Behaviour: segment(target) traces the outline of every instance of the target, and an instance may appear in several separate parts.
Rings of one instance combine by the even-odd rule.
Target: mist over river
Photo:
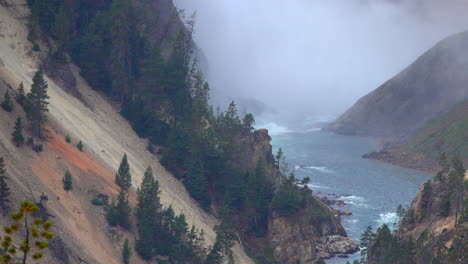
[[[311,180],[310,186],[314,193],[320,197],[326,196],[330,199],[345,201],[345,206],[333,206],[340,210],[352,210],[352,216],[342,216],[342,223],[348,235],[358,240],[367,225],[371,225],[375,228],[385,223],[392,226],[396,219],[396,209],[399,204],[408,207],[419,189],[420,185],[432,177],[427,173],[398,167],[377,161],[361,158],[363,154],[379,149],[377,141],[371,138],[339,135],[321,130],[320,126],[332,117],[324,117],[318,118],[311,117],[295,121],[290,121],[284,126],[274,122],[261,122],[257,127],[264,127],[269,129],[275,154],[280,146],[285,153],[289,166],[294,169],[297,177],[302,178],[308,176]],[[347,259],[336,258],[327,261],[327,263],[345,263],[359,257],[359,252],[351,258]]]

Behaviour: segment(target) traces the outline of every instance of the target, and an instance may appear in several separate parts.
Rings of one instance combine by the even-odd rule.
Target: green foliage
[[[372,229],[372,226],[369,225],[362,234],[360,240],[360,247],[362,248],[360,253],[361,255],[361,261],[362,263],[366,263],[368,253],[370,256],[369,251],[370,248],[371,250],[371,244],[375,237],[375,234]]]
[[[103,206],[107,204],[107,198],[106,200],[96,197],[94,197],[91,201],[92,204],[96,206]]]
[[[66,174],[65,172],[64,176],[62,180],[63,182],[63,186],[64,190],[68,191],[72,190],[72,175],[68,169],[67,168]]]
[[[21,82],[18,88],[18,93],[16,99],[19,104],[23,106],[26,99],[26,96],[24,88],[23,82]]]
[[[48,101],[49,97],[47,94],[47,90],[48,86],[46,81],[44,79],[42,69],[36,72],[33,78],[33,82],[30,93],[26,96],[25,108],[27,115],[28,119],[32,121],[34,131],[39,138],[42,138],[43,125],[47,118],[45,114],[48,110]]]
[[[7,183],[7,179],[8,179],[6,172],[6,167],[5,162],[3,157],[0,157],[0,208],[5,210],[6,208],[7,210],[10,201],[9,196],[10,198],[10,189]]]
[[[32,148],[35,152],[39,152],[38,153],[43,151],[43,144],[34,144],[32,147]]]
[[[14,130],[12,134],[12,139],[16,146],[19,147],[23,145],[25,140],[23,134],[23,127],[22,120],[21,116],[18,116],[15,123]]]
[[[203,231],[199,232],[194,227],[189,231],[184,214],[176,215],[172,207],[163,210],[160,200],[159,184],[154,178],[151,168],[148,167],[143,178],[142,183],[137,192],[137,197],[138,201],[136,211],[138,234],[135,247],[137,253],[144,259],[150,261],[155,255],[164,255],[169,256],[171,263],[187,263],[202,264],[207,254]]]
[[[387,225],[383,225],[376,230],[375,238],[368,249],[368,255],[372,261],[372,263],[387,263],[389,264],[394,263],[398,263],[398,261],[402,261],[402,263],[411,263],[408,255],[404,248],[400,247],[400,245],[398,237],[393,235]]]
[[[226,258],[232,258],[232,254],[231,247],[233,246],[234,242],[233,242],[236,238],[235,232],[235,228],[229,220],[224,219],[221,224],[215,227],[215,231],[217,235],[216,240],[213,246],[206,259],[205,264],[219,264],[223,263]]]
[[[9,94],[9,91],[6,91],[3,101],[0,104],[5,111],[10,112],[12,111],[14,107],[13,103]]]
[[[202,207],[206,210],[210,210],[211,199],[209,195],[208,186],[208,180],[206,175],[201,161],[199,160],[192,160],[190,165],[188,171],[184,184],[186,186],[187,190],[193,198],[199,202]]]
[[[122,250],[122,260],[124,264],[128,264],[130,263],[130,259],[131,255],[132,254],[131,249],[129,245],[129,241],[126,237]]]
[[[442,205],[441,203],[441,208],[440,212],[441,216],[446,217],[447,217],[450,215],[451,205],[451,193],[447,193],[447,194],[443,196]]]
[[[423,185],[423,188],[421,198],[421,210],[420,217],[423,218],[429,213],[432,205],[433,193],[432,181],[430,180]]]
[[[131,181],[131,177],[130,168],[126,154],[124,154],[118,170],[115,176],[115,181],[117,185],[121,187],[124,191],[126,191],[130,188],[132,184]]]
[[[121,188],[117,199],[117,203],[112,202],[107,211],[106,217],[108,222],[112,227],[118,225],[125,229],[130,230],[130,221],[129,217],[130,217],[131,208],[129,204],[127,192]]]
[[[466,131],[468,131],[468,100],[464,100],[445,114],[428,122],[424,127],[418,130],[410,140],[408,146],[410,150],[414,150],[432,157],[432,158],[437,159],[440,152],[444,152],[448,155],[452,156],[457,154],[465,160],[468,156],[468,142],[466,139]]]
[[[281,184],[274,197],[272,203],[272,208],[280,214],[285,216],[290,215],[294,213],[301,208],[303,208],[306,206],[308,197],[310,197],[312,193],[311,192],[307,185],[308,181],[303,182],[303,188],[298,187],[299,181],[295,177],[293,173],[287,178],[283,179]]]
[[[72,142],[71,141],[71,137],[67,134],[65,137],[65,141],[68,143]]]
[[[43,257],[42,251],[47,248],[49,244],[47,241],[53,238],[54,234],[49,231],[51,227],[51,221],[43,221],[41,218],[37,218],[30,220],[32,214],[37,211],[38,206],[31,202],[27,201],[23,201],[18,212],[12,213],[10,217],[14,222],[12,225],[4,227],[5,234],[1,243],[2,251],[2,255],[0,255],[0,263],[10,263],[18,255],[22,253],[22,257],[14,263],[20,263],[24,264],[29,263],[28,258],[31,253],[32,260],[37,261]],[[23,239],[19,247],[17,243],[14,242],[13,237],[14,233],[23,234]]]
[[[82,152],[84,148],[84,145],[81,140],[76,144],[78,145],[76,145],[78,150]]]
[[[273,195],[273,187],[269,181],[267,180],[262,162],[258,162],[254,173],[249,173],[247,176],[247,182],[245,194],[245,214],[247,218],[247,225],[251,227],[251,231],[255,232],[257,236],[262,236],[266,234],[268,226],[268,214],[270,202],[272,201]]]
[[[152,258],[155,254],[154,244],[156,243],[154,235],[157,229],[155,224],[161,221],[161,217],[160,213],[161,207],[159,196],[160,192],[159,188],[159,184],[154,178],[152,170],[149,166],[145,172],[141,185],[138,189],[138,202],[136,210],[138,234],[138,237],[135,248],[138,253],[143,259],[148,260]]]

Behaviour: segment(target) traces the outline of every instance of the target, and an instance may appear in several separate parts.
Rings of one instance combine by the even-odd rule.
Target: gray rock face
[[[351,238],[347,237],[344,237],[336,235],[333,235],[331,236],[326,237],[326,244],[328,248],[329,253],[333,255],[340,254],[345,253],[343,254],[348,254],[356,252],[360,249],[356,241]]]
[[[351,254],[359,251],[359,247],[356,241],[351,238],[337,235],[332,235],[326,237],[322,239],[321,243],[317,245],[316,250],[317,257],[320,258],[327,259],[336,256],[344,257],[348,254]]]
[[[468,67],[468,31],[446,38],[417,59],[413,64],[372,92],[361,99],[333,123],[329,125],[325,129],[339,133],[346,134],[380,136],[405,136],[421,127],[428,121],[438,116],[466,98],[468,98],[468,75],[466,71]]]

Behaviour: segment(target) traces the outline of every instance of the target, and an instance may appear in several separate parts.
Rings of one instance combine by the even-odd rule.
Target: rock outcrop
[[[275,257],[282,263],[288,264],[298,263],[309,264],[314,263],[319,259],[326,259],[338,255],[354,253],[359,250],[357,243],[351,238],[346,237],[346,232],[337,219],[333,216],[332,211],[317,198],[315,196],[310,204],[305,208],[290,216],[272,216],[269,222],[269,227],[268,236]]]

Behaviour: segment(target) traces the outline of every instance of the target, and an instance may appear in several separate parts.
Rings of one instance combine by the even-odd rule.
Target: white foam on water
[[[338,198],[338,200],[344,201],[346,204],[350,204],[359,207],[370,208],[370,206],[364,202],[366,202],[366,199],[362,197],[358,196],[351,195],[349,196],[343,196]]]
[[[331,171],[328,167],[320,166],[304,166],[296,165],[295,168],[296,170],[303,169],[309,169],[319,171],[325,173],[330,173]]]
[[[383,213],[379,214],[379,218],[375,221],[378,223],[378,226],[385,224],[391,229],[392,229],[394,224],[397,223],[398,219],[398,217],[396,213],[394,212],[386,212],[388,213]]]
[[[309,188],[314,189],[312,188],[319,189],[330,189],[330,187],[326,186],[319,185],[315,184],[308,184]]]
[[[360,202],[364,202],[367,200],[363,197],[351,195],[348,196],[343,196],[338,199],[343,200],[348,200]]]
[[[264,128],[268,129],[270,135],[274,136],[275,135],[280,135],[293,132],[293,131],[284,126],[282,126],[274,122],[268,122],[268,123],[257,125],[256,128]]]

